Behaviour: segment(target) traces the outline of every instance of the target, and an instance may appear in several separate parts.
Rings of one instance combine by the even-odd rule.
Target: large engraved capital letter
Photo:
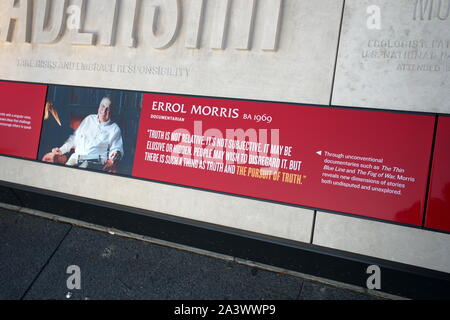
[[[283,5],[283,0],[271,0],[270,5],[270,10],[266,14],[266,27],[264,33],[263,43],[262,46],[262,50],[267,51],[278,51],[278,45],[280,36],[281,22],[282,13]]]
[[[155,6],[157,5],[151,7],[150,18],[151,31],[150,38],[150,44],[153,48],[158,49],[164,49],[170,46],[174,41],[176,37],[179,27],[181,11],[179,0],[166,0],[164,8],[166,8],[165,12],[167,12],[170,17],[169,22],[165,26],[163,34],[159,34],[158,29],[158,19],[161,11],[160,6]]]
[[[74,11],[69,11],[70,15],[67,22],[68,27],[72,30],[71,37],[71,43],[77,45],[93,45],[95,42],[95,34],[82,32],[83,27],[86,15],[87,0],[73,0],[73,4],[68,8]],[[72,26],[70,25],[75,24]]]
[[[186,48],[197,49],[200,47],[200,39],[202,31],[205,7],[205,0],[191,0],[190,4],[191,6],[191,12],[188,18],[187,26]]]
[[[63,30],[64,19],[66,4],[67,0],[41,0],[37,2],[39,5],[36,11],[36,28],[34,36],[34,41],[37,43],[52,43],[57,42],[61,35]]]
[[[32,0],[2,0],[8,2],[8,8],[7,15],[3,19],[0,26],[0,41],[6,41],[11,42],[13,33],[14,32],[16,36],[17,41],[22,42],[31,42],[32,9]]]

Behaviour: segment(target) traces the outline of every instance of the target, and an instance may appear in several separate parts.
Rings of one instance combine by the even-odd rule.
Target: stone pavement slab
[[[290,275],[268,271],[249,266],[164,246],[74,226],[16,212],[0,209],[0,299],[61,300],[120,300],[265,300],[368,300],[377,298],[370,295],[332,286]],[[68,289],[67,280],[71,275],[66,272],[68,267],[73,265],[78,266],[81,272],[81,289]]]
[[[309,281],[305,281],[299,298],[301,300],[383,300],[377,297],[361,293],[346,289],[331,286],[315,282]]]
[[[0,300],[12,300],[21,299],[25,293],[56,249],[70,228],[69,225],[63,224],[40,218],[26,215],[11,211],[0,209]]]
[[[124,238],[96,231],[74,227],[24,299],[66,299],[66,294],[70,292],[70,299],[134,299],[189,300],[216,299],[220,300],[237,299],[267,300],[272,299],[296,299],[299,295],[303,280],[293,276],[283,275],[235,263],[136,240]],[[66,285],[67,277],[66,270],[69,265],[78,265],[81,271],[81,290],[69,290]]]

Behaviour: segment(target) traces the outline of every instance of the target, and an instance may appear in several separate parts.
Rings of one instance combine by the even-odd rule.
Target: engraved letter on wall
[[[17,41],[22,42],[30,42],[31,40],[32,4],[32,0],[2,0],[8,2],[9,11],[7,15],[1,23],[0,32],[0,41],[6,41],[11,42],[13,33],[15,33],[15,37]]]
[[[168,21],[165,26],[165,31],[162,35],[158,31],[158,23],[161,7],[159,6],[151,6],[150,19],[149,23],[151,27],[150,42],[151,46],[156,49],[164,49],[170,46],[174,41],[176,37],[179,27],[179,23],[181,14],[181,10],[179,0],[166,0],[163,7],[168,15],[169,17]]]
[[[79,14],[78,19],[79,23],[73,31],[72,29],[71,39],[71,43],[77,45],[93,45],[95,42],[95,34],[91,33],[83,33],[82,31],[85,19],[86,14],[87,0],[73,0],[73,5],[71,6],[79,9],[73,14]]]
[[[67,0],[41,0],[34,3],[39,5],[36,9],[36,28],[34,36],[34,42],[39,43],[54,43],[58,41],[63,31],[64,19]]]
[[[217,5],[215,13],[215,20],[214,18],[215,23],[212,34],[212,42],[211,47],[214,49],[223,50],[225,47],[227,33],[228,29],[230,12],[231,0],[220,0]]]
[[[188,18],[187,23],[186,48],[197,49],[200,47],[200,42],[202,27],[204,12],[205,4],[205,0],[191,0],[191,11]]]
[[[241,11],[241,20],[239,21],[240,25],[241,33],[239,36],[239,43],[236,49],[245,50],[250,50],[251,46],[254,25],[254,21],[256,13],[256,9],[257,1],[255,0],[242,0],[244,6]]]
[[[278,46],[280,30],[281,25],[282,5],[283,0],[272,0],[270,10],[267,10],[265,19],[266,21],[266,26],[264,34],[263,44],[262,49],[266,51],[276,51]]]

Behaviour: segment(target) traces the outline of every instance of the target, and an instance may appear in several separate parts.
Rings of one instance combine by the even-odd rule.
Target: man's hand
[[[105,164],[103,168],[104,171],[112,173],[117,173],[117,169],[116,164],[119,159],[120,161],[121,156],[121,152],[119,151],[113,151],[110,155],[108,160]]]
[[[120,159],[121,155],[120,151],[113,151],[110,156],[109,159],[113,161],[114,162],[115,162]]]
[[[59,148],[53,148],[52,151],[53,154],[58,155],[63,155],[63,154]]]

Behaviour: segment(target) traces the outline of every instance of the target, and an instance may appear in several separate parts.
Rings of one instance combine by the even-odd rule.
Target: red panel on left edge
[[[0,82],[0,154],[4,154],[31,159],[36,159],[39,143],[47,86],[30,84]]]

